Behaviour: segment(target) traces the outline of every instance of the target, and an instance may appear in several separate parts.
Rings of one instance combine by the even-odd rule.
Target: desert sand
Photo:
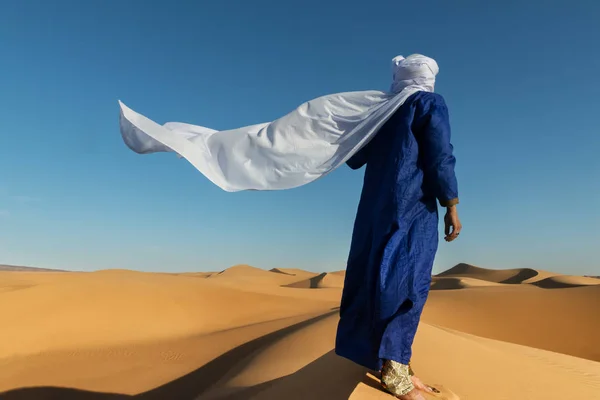
[[[0,273],[0,399],[205,399],[224,400],[261,399],[367,400],[394,398],[379,389],[376,374],[335,355],[333,351],[344,272],[316,273],[295,269],[276,268],[270,271],[242,265],[219,272],[180,273],[147,273],[124,270],[89,272],[54,272],[2,266]],[[432,289],[415,342],[413,364],[418,376],[443,392],[428,399],[497,400],[600,399],[600,279],[566,275],[531,269],[492,270],[461,264],[433,278]]]

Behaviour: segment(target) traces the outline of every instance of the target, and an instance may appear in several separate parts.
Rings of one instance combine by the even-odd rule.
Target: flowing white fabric
[[[224,190],[231,192],[245,190],[277,190],[293,188],[309,183],[327,174],[344,163],[354,154],[370,141],[382,126],[411,95],[419,91],[434,91],[435,77],[439,70],[437,64],[433,59],[420,55],[413,55],[406,58],[399,56],[392,60],[393,81],[390,92],[372,91],[362,91],[332,94],[314,99],[303,104],[290,113],[272,122],[221,131],[184,123],[170,122],[162,126],[129,108],[120,101],[120,128],[123,139],[129,148],[140,154],[159,152],[174,152],[186,159],[212,182]]]

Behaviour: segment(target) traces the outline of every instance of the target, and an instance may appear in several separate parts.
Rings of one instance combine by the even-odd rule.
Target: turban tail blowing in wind
[[[385,123],[410,96],[419,91],[433,92],[436,76],[439,70],[436,60],[420,55],[412,55],[406,58],[397,55],[392,61],[393,81],[389,92],[371,90],[340,93],[323,96],[306,102],[288,114],[274,121],[235,129],[219,131],[204,127],[180,122],[171,122],[161,125],[134,111],[120,101],[120,129],[123,140],[132,151],[141,154],[160,152],[173,152],[186,159],[207,178],[222,189],[231,192],[246,190],[283,190],[301,186],[320,178],[343,164],[368,143]]]

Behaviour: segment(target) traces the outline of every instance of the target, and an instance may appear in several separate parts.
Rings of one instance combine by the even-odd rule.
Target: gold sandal
[[[392,360],[385,360],[381,373],[381,384],[384,389],[395,396],[402,396],[407,394],[415,388],[411,378],[413,374],[410,365],[402,364]]]

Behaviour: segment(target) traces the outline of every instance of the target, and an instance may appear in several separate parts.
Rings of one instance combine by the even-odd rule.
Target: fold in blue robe
[[[409,98],[381,129],[370,143],[353,156],[347,163],[354,170],[366,165],[363,188],[354,227],[341,304],[336,343],[336,353],[370,369],[379,370],[386,359],[406,364],[410,361],[412,344],[429,290],[433,263],[438,244],[438,214],[436,198],[442,206],[455,204],[458,198],[456,177],[454,172],[455,160],[451,143],[448,110],[442,97],[435,93],[419,92]]]

